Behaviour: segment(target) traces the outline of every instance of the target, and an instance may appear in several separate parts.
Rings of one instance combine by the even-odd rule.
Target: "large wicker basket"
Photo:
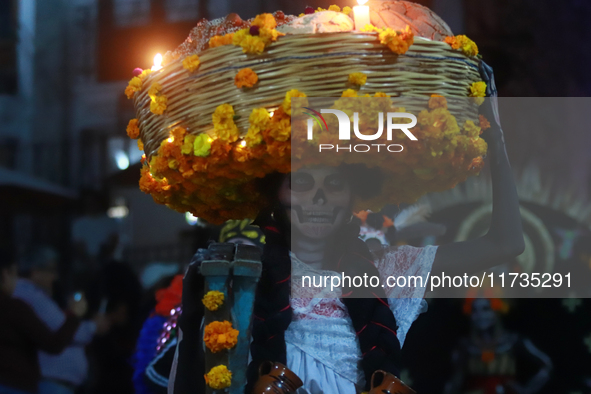
[[[135,106],[142,139],[147,156],[154,154],[163,139],[168,138],[171,128],[181,124],[195,135],[212,128],[212,114],[218,105],[225,103],[231,104],[237,116],[236,122],[242,133],[246,134],[249,112],[256,107],[266,107],[270,112],[282,103],[286,91],[296,88],[311,97],[339,97],[347,85],[347,74],[354,72],[362,72],[368,75],[368,83],[361,88],[360,93],[373,93],[380,91],[392,96],[428,96],[438,94],[448,97],[467,97],[471,84],[479,80],[478,61],[450,48],[446,43],[415,37],[414,43],[404,55],[398,55],[379,43],[375,33],[332,33],[328,34],[296,35],[282,37],[261,55],[248,55],[243,53],[240,47],[230,45],[207,49],[199,54],[201,65],[197,72],[191,73],[183,68],[180,59],[168,65],[163,69],[150,75],[141,92],[135,95]],[[155,82],[160,83],[168,100],[168,108],[164,115],[155,115],[150,112],[149,86]],[[259,75],[259,83],[252,89],[237,89],[233,82],[237,71],[248,66]],[[449,109],[460,121],[477,118],[477,106],[466,100],[460,100],[457,105],[450,101]],[[413,112],[424,108],[406,108]]]

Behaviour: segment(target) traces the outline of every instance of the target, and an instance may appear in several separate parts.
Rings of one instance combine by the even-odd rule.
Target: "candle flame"
[[[247,146],[246,145],[246,141],[244,140],[242,141],[241,141],[240,145],[243,147]]]
[[[162,68],[162,61],[163,57],[162,56],[160,53],[157,53],[154,58],[154,65],[151,69],[153,70],[151,71],[156,71]]]
[[[358,5],[365,5],[363,4],[367,3],[368,0],[357,0]]]

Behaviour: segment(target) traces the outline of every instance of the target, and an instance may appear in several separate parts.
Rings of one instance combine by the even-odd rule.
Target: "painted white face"
[[[292,225],[292,235],[294,231],[306,237],[320,239],[324,239],[330,237],[350,219],[352,198],[350,185],[345,175],[341,173],[339,169],[334,167],[317,167],[315,168],[305,168],[291,174],[284,179],[279,191],[279,198],[282,204],[287,210],[287,215]]]
[[[491,307],[490,299],[482,298],[473,300],[471,318],[475,328],[482,331],[491,328],[495,324],[497,316],[495,311]]]

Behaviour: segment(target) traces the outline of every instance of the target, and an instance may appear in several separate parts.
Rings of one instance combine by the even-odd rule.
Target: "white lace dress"
[[[296,394],[352,394],[360,392],[364,384],[363,372],[359,366],[361,355],[357,337],[346,309],[340,298],[341,292],[339,287],[330,292],[330,285],[320,293],[318,288],[301,286],[301,277],[305,275],[336,275],[336,272],[315,270],[299,260],[292,253],[292,298],[290,302],[293,310],[293,320],[285,334],[287,350],[287,366],[303,380],[304,384]],[[383,284],[388,276],[421,277],[425,283],[433,263],[437,246],[429,246],[420,248],[409,246],[388,247],[382,257],[376,260],[375,264],[382,278]],[[426,306],[424,299],[425,287],[385,287],[390,308],[393,312],[398,325],[397,336],[402,346],[410,326]]]

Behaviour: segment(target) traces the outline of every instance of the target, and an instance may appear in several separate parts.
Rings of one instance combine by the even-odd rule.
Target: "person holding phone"
[[[80,318],[87,312],[87,304],[82,300],[72,303],[70,310],[65,315],[63,323],[55,330],[49,329],[45,324],[25,302],[12,297],[17,281],[17,266],[13,260],[5,257],[5,254],[1,254],[0,261],[0,394],[12,394],[37,393],[41,374],[38,358],[38,351],[41,350],[50,354],[57,354],[63,351],[71,342],[80,324]]]

